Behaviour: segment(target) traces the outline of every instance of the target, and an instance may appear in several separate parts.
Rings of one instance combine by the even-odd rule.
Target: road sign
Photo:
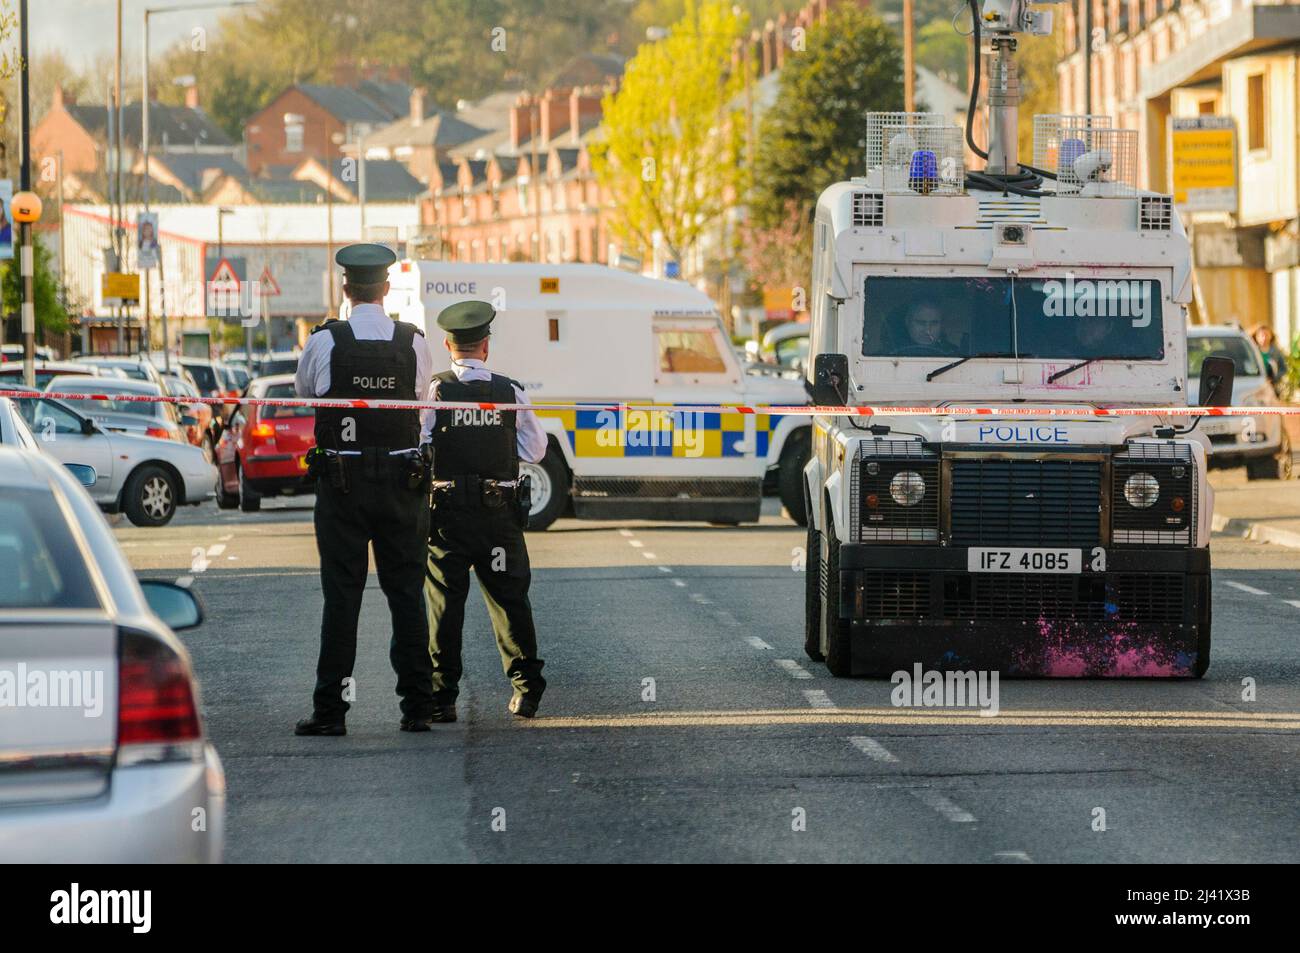
[[[281,290],[273,275],[269,263],[263,269],[259,282],[261,296],[265,297],[280,296]]]
[[[103,299],[115,299],[119,301],[138,301],[140,297],[140,284],[139,275],[134,273],[105,272],[102,277],[101,291]]]
[[[1175,204],[1188,211],[1210,211],[1233,212],[1237,211],[1237,180],[1235,146],[1235,122],[1230,116],[1200,116],[1192,118],[1170,118],[1171,177]]]
[[[207,262],[205,287],[206,295],[206,312],[209,317],[226,318],[241,318],[245,316],[241,308],[241,290],[246,276],[245,265],[243,258],[223,257],[218,259],[210,257]]]

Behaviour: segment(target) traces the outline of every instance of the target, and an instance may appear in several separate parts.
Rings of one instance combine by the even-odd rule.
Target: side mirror
[[[1236,363],[1230,358],[1222,356],[1211,356],[1204,359],[1200,368],[1198,406],[1207,407],[1223,407],[1231,405]]]
[[[94,422],[89,419],[83,418],[81,421],[81,432],[83,435],[90,436],[97,432],[97,428]]]
[[[180,631],[196,627],[202,623],[204,616],[202,606],[197,597],[191,590],[172,583],[158,580],[141,580],[140,585],[150,609],[173,631]]]
[[[813,364],[813,375],[811,383],[807,389],[814,404],[821,406],[847,406],[849,391],[848,359],[845,354],[823,353],[815,356]]]
[[[94,468],[88,465],[76,464],[69,463],[64,465],[78,480],[83,487],[93,487],[97,481],[97,474]]]

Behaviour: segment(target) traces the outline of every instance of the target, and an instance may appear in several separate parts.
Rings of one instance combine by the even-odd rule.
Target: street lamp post
[[[20,254],[20,266],[23,288],[21,323],[24,346],[24,383],[30,387],[35,385],[35,325],[33,279],[33,250],[31,246],[31,226],[34,219],[24,216],[21,227],[22,239]],[[20,44],[20,183],[23,194],[27,194],[31,186],[30,157],[30,124],[28,34],[28,0],[20,0],[19,22]],[[15,212],[11,199],[11,214]]]
[[[222,0],[222,2],[212,2],[183,6],[173,6],[146,8],[143,12],[142,90],[141,148],[144,169],[143,192],[143,209],[146,214],[150,211],[150,22],[152,16],[156,15],[195,10],[236,7],[254,5],[257,0]],[[160,302],[165,369],[170,370],[170,355],[165,290],[162,286],[162,259],[161,242],[159,239],[157,256],[160,273]],[[145,286],[145,322],[149,321],[148,269],[142,269]]]

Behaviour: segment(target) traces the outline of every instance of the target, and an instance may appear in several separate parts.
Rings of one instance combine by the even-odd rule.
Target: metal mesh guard
[[[1056,194],[1106,198],[1133,198],[1137,193],[1137,168],[1138,134],[1136,130],[1096,126],[1096,122],[1105,121],[1105,117],[1089,116],[1062,116],[1058,117],[1035,117],[1035,165],[1056,174]],[[1052,118],[1062,121],[1054,130],[1039,121]]]
[[[964,194],[965,156],[961,130],[939,113],[868,113],[865,140],[867,170],[880,169],[882,190],[891,194]]]

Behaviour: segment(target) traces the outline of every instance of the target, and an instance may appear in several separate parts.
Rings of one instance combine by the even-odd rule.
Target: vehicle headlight
[[[1160,484],[1152,474],[1145,472],[1138,472],[1129,476],[1124,483],[1123,491],[1126,501],[1135,508],[1144,509],[1154,505],[1160,495]]]
[[[914,471],[907,470],[896,473],[890,481],[889,486],[890,494],[895,503],[903,507],[910,507],[920,503],[925,494],[925,482],[921,475]]]

